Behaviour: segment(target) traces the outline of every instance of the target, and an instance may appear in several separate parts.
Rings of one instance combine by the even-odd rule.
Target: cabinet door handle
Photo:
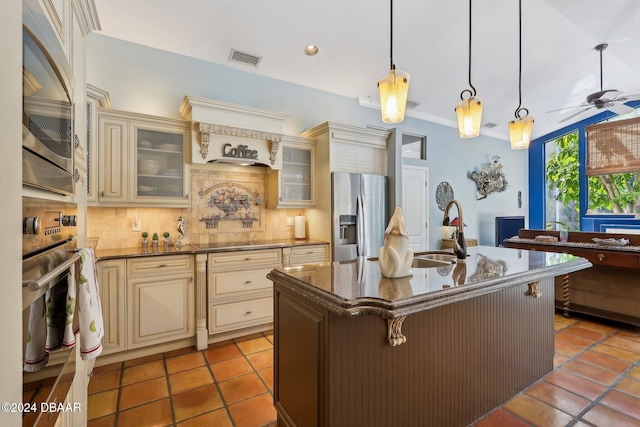
[[[168,265],[164,263],[163,264],[159,264],[158,267],[160,268],[167,267]]]
[[[252,259],[250,257],[246,257],[245,260],[245,261],[249,261]]]
[[[252,313],[252,311],[246,311],[245,315],[251,315]]]
[[[243,283],[245,284],[250,284],[253,282],[250,280],[248,280]]]
[[[598,260],[602,262],[603,261],[604,261],[605,256],[603,255],[605,254],[598,254],[597,256]]]

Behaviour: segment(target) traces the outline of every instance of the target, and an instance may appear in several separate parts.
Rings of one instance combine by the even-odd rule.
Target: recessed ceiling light
[[[317,54],[319,49],[318,46],[314,45],[308,45],[305,49],[305,53],[310,56],[313,56]]]

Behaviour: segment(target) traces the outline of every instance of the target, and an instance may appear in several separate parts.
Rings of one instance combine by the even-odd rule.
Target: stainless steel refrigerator
[[[335,172],[332,175],[332,222],[333,238],[332,242],[333,252],[332,257],[333,261],[346,261],[353,260],[360,256],[371,257],[377,257],[384,240],[384,232],[387,224],[387,180],[385,176]]]

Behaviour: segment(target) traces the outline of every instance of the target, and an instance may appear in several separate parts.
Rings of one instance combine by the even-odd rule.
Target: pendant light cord
[[[469,0],[469,70],[468,74],[469,86],[471,87],[472,91],[472,96],[476,96],[476,90],[471,81],[471,73],[472,51],[472,0]]]
[[[515,111],[515,118],[521,118],[520,113],[525,110],[528,116],[529,110],[521,107],[522,101],[522,87],[521,83],[522,79],[521,77],[522,73],[522,9],[522,0],[519,0],[519,61],[518,84],[519,102],[518,107]]]
[[[393,62],[393,0],[390,0],[390,70],[395,70],[395,66]]]

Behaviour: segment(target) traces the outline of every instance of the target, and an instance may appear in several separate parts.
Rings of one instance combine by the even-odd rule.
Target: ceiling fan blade
[[[625,103],[631,101],[633,101],[640,100],[640,94],[633,94],[629,95],[624,95],[616,98],[613,100]]]
[[[586,108],[571,115],[559,121],[559,123],[562,123],[571,119],[575,117],[592,108],[594,108],[591,106],[587,108]]]
[[[588,107],[590,105],[588,104],[583,104],[579,105],[567,107],[565,107],[558,109],[554,110],[546,111],[546,113],[550,113],[567,110],[568,109],[572,109],[584,107]]]
[[[628,106],[622,103],[618,102],[613,102],[609,107],[608,105],[607,109],[619,115],[621,115],[629,113],[635,110],[634,109],[634,108]]]
[[[608,89],[606,90],[601,90],[588,95],[586,98],[587,104],[591,104],[597,100],[599,100],[604,95],[611,92],[615,92],[619,94],[623,93],[622,92],[614,89]]]

